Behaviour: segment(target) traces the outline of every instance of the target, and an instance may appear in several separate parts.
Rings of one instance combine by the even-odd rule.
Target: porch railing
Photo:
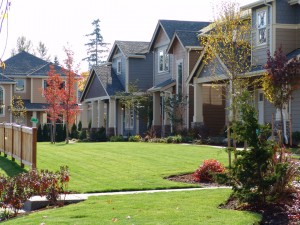
[[[9,123],[0,123],[0,154],[3,153],[5,157],[10,156],[12,157],[12,161],[19,160],[22,168],[26,165],[30,166],[33,170],[36,168],[37,140],[37,128],[33,128]]]

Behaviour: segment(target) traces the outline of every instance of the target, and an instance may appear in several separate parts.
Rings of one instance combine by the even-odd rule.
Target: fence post
[[[24,168],[25,166],[23,162],[23,129],[21,125],[21,141],[20,139],[21,144],[20,157],[21,168]]]
[[[11,140],[12,138],[11,149],[11,155],[12,161],[15,161],[15,158],[13,157],[14,153],[14,138],[15,128],[18,128],[14,126],[16,125],[13,124],[11,129],[12,131],[12,135]]]
[[[5,124],[4,122],[4,157],[7,157],[6,150],[6,146],[7,138]]]
[[[37,151],[37,128],[32,128],[32,169],[36,169],[37,163],[36,165]]]

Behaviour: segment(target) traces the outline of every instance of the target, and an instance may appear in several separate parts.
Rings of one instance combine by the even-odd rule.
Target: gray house
[[[174,61],[174,56],[168,52],[169,45],[173,38],[175,32],[177,31],[178,34],[185,31],[196,32],[210,24],[208,22],[188,21],[166,20],[159,20],[153,35],[149,46],[149,50],[153,55],[153,87],[148,90],[153,93],[153,127],[158,135],[168,135],[171,131],[171,122],[164,110],[163,104],[163,100],[165,96],[170,96],[177,93],[174,88],[176,84],[176,77],[178,77],[176,74],[178,71],[174,65],[180,61]],[[186,128],[188,127],[188,123],[186,118]],[[187,55],[183,57],[188,57],[189,52],[187,50]],[[194,33],[195,37],[196,39],[196,33]],[[184,66],[187,66],[186,62]]]
[[[145,133],[147,129],[147,122],[138,117],[134,110],[125,108],[120,102],[117,93],[120,92],[128,92],[128,88],[131,83],[135,83],[141,92],[145,91],[152,86],[152,54],[148,54],[148,42],[122,41],[116,41],[113,46],[108,58],[107,63],[92,68],[86,85],[83,92],[80,100],[82,104],[82,119],[83,127],[87,128],[90,121],[93,128],[97,129],[101,127],[105,127],[108,135],[132,135]]]
[[[260,0],[242,7],[241,10],[251,10],[252,20],[252,26],[253,30],[252,35],[252,45],[253,49],[252,54],[252,64],[255,68],[249,75],[260,75],[264,73],[263,65],[267,62],[267,52],[269,49],[272,55],[281,45],[283,51],[286,55],[288,60],[294,57],[300,57],[300,2],[296,0],[270,0],[264,1]],[[257,109],[259,113],[259,122],[263,124],[271,122],[273,113],[278,121],[281,117],[279,111],[274,108],[264,97],[263,90],[258,88],[256,91],[256,96],[255,100]],[[284,120],[286,121],[284,129],[288,129],[288,125],[289,117],[292,116],[293,120],[293,131],[300,131],[300,90],[298,89],[293,94],[293,98],[285,109]]]

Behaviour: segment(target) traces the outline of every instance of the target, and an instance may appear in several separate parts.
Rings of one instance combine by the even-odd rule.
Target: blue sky
[[[87,39],[84,35],[92,32],[93,28],[91,24],[94,19],[100,19],[100,23],[101,33],[105,42],[111,43],[111,47],[115,40],[138,41],[150,41],[158,20],[163,19],[185,20],[198,21],[212,21],[214,8],[223,1],[219,0],[186,0],[182,1],[176,0],[171,1],[165,0],[105,0],[89,0],[79,1],[57,0],[46,1],[44,0],[11,0],[11,7],[8,15],[8,38],[6,51],[3,60],[10,57],[11,51],[16,45],[17,38],[23,36],[32,41],[35,47],[41,40],[46,46],[52,58],[56,55],[61,62],[64,58],[63,47],[69,45],[74,51],[76,61],[82,65],[80,71],[87,70],[87,64],[79,61],[86,56],[86,48],[83,44],[87,43]],[[0,49],[3,50],[6,37],[5,32],[0,33]],[[238,3],[243,6],[256,0],[239,0]]]

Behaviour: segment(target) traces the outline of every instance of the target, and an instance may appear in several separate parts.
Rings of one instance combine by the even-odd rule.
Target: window
[[[267,18],[267,12],[266,10],[262,10],[257,12],[257,21],[258,37],[258,45],[265,44],[267,40],[266,35]]]
[[[158,53],[158,72],[164,72],[169,71],[169,57],[168,53],[167,55],[165,50],[160,50]]]
[[[43,80],[43,90],[44,90],[49,86],[47,82],[47,80]],[[63,81],[60,85],[60,89],[64,89],[65,87],[66,81]]]
[[[24,92],[25,90],[25,80],[23,79],[17,79],[16,82],[17,82],[15,86],[15,91],[18,92]]]
[[[122,67],[121,60],[121,59],[117,61],[117,74],[121,74]]]
[[[5,107],[4,102],[4,91],[2,87],[0,87],[0,115],[4,115],[4,105]]]
[[[180,60],[178,61],[177,62],[177,72],[176,87],[176,93],[178,94],[182,94],[182,87],[183,71],[183,62],[184,61]]]
[[[133,109],[125,109],[125,128],[128,129],[133,129],[134,125],[134,114]]]

